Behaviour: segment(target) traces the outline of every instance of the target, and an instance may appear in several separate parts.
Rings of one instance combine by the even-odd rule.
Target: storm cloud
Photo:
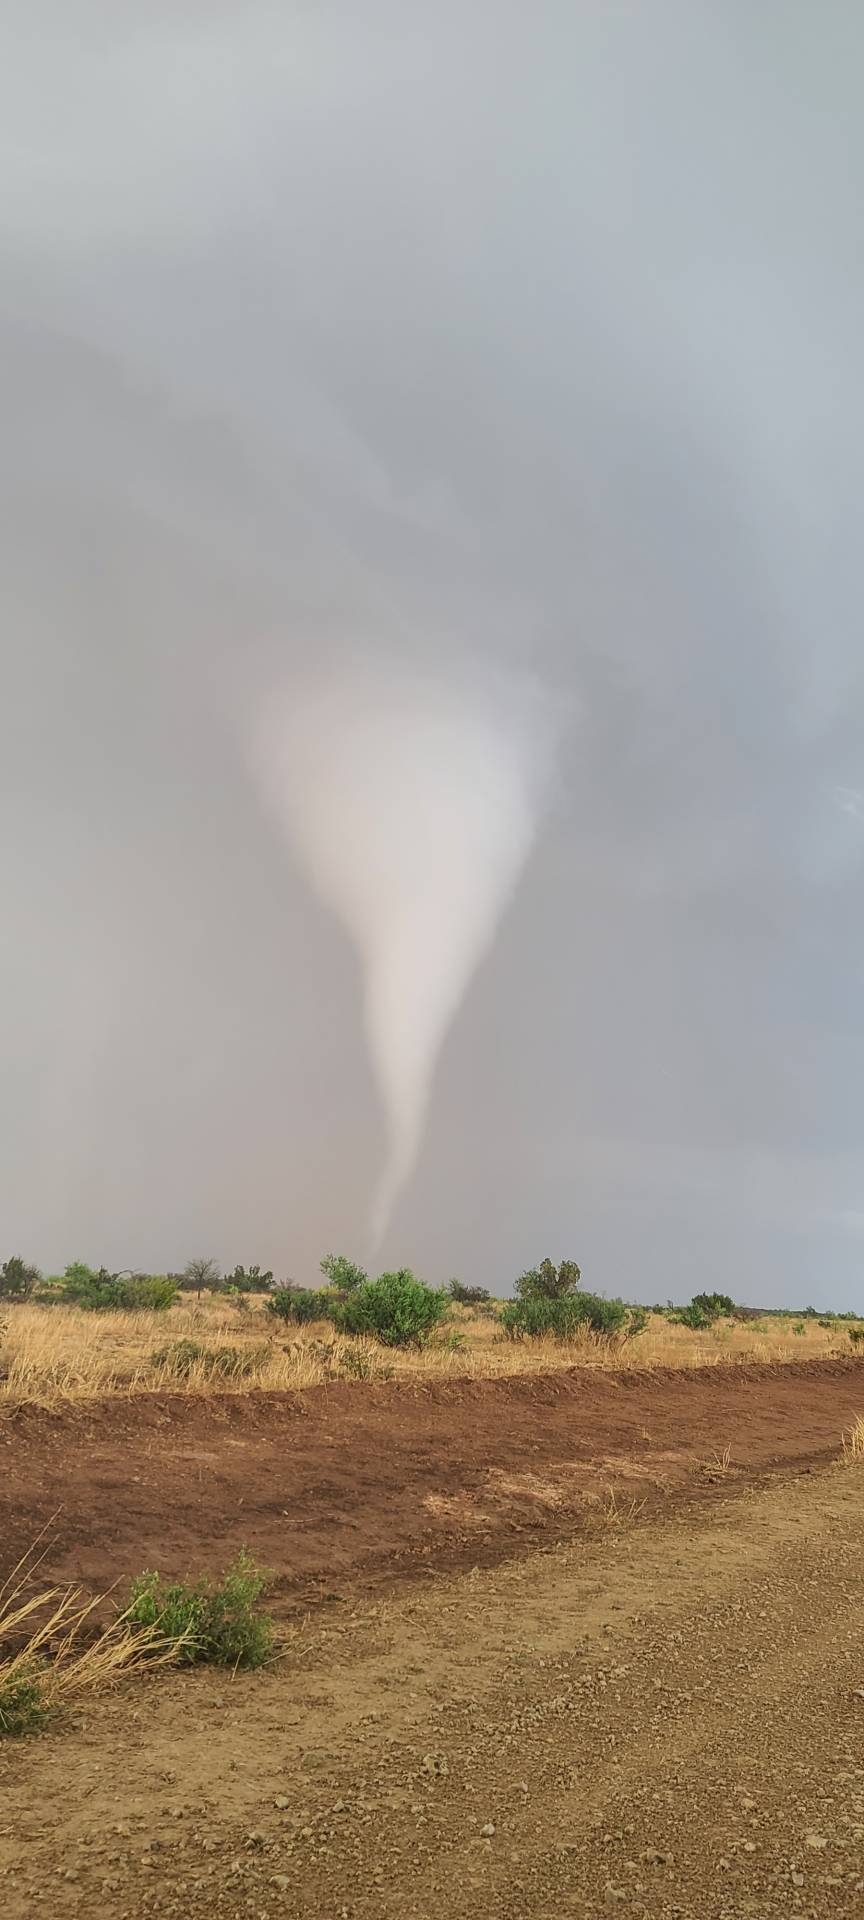
[[[592,1286],[652,1300],[717,1284],[747,1299],[860,1305],[862,1152],[860,974],[864,784],[859,505],[862,495],[861,14],[844,2],[594,4],[360,5],[151,5],[140,19],[102,0],[12,3],[0,87],[3,637],[0,1210],[7,1245],[52,1268],[71,1257],[162,1267],[208,1250],[307,1276],[326,1246],[360,1247],[392,1140],[395,1106],[369,1001],[370,950],[389,951],[367,887],[363,937],[313,870],[302,791],[345,813],[355,874],[369,791],[345,690],[359,684],[377,784],[407,831],[420,759],[443,846],[477,854],[475,963],[440,973],[434,1042],[420,1064],[383,1252],[438,1279],[454,1271],[500,1290],[543,1252],[576,1256]],[[505,860],[469,825],[477,715],[495,712],[493,806]],[[268,760],[275,716],[303,713],[309,687],[325,688],[287,763],[290,822],[274,804]],[[530,687],[557,739],[531,732],[530,701],[501,718],[511,688]],[[451,866],[449,935],[469,932]]]

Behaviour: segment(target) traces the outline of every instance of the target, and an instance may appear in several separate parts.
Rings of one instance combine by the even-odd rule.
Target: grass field
[[[816,1320],[774,1316],[747,1322],[719,1321],[710,1331],[698,1333],[652,1313],[646,1331],[633,1341],[611,1341],[588,1332],[573,1340],[507,1341],[494,1314],[457,1306],[425,1348],[388,1351],[366,1339],[341,1336],[326,1322],[295,1328],[276,1321],[259,1297],[240,1307],[215,1294],[196,1301],[182,1300],[162,1314],[92,1313],[77,1308],[6,1304],[0,1311],[0,1408],[29,1403],[43,1406],[104,1396],[172,1390],[195,1394],[305,1389],[333,1379],[474,1378],[545,1372],[576,1365],[604,1368],[650,1369],[758,1362],[775,1364],[850,1353],[848,1322],[821,1327]],[[160,1353],[188,1341],[205,1350],[199,1357],[188,1351],[159,1359]],[[224,1355],[214,1367],[213,1352]]]

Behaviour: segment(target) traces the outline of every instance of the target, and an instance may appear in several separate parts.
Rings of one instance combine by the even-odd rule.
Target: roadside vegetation
[[[86,1599],[76,1587],[41,1586],[38,1577],[45,1546],[41,1541],[15,1566],[0,1590],[0,1739],[38,1731],[52,1716],[86,1696],[101,1693],[148,1658],[162,1658],[165,1648],[153,1635],[137,1630],[122,1614],[100,1631],[93,1629],[93,1616],[100,1602]]]
[[[175,1274],[116,1272],[74,1260],[58,1275],[46,1276],[19,1254],[0,1265],[0,1408],[92,1398],[112,1393],[293,1392],[339,1380],[383,1382],[405,1376],[477,1377],[569,1367],[642,1368],[785,1361],[864,1353],[864,1325],[855,1316],[739,1307],[728,1294],[700,1292],[685,1306],[658,1303],[651,1309],[587,1290],[576,1261],[544,1259],[514,1280],[511,1299],[494,1298],[488,1288],[454,1279],[435,1289],[405,1267],[373,1276],[345,1254],[325,1254],[318,1286],[275,1281],[272,1271],[254,1262],[223,1274],[216,1258],[200,1255]]]
[[[272,1619],[258,1608],[268,1577],[243,1551],[217,1585],[203,1578],[193,1582],[168,1582],[156,1572],[144,1572],[133,1583],[125,1618],[131,1632],[142,1636],[144,1642],[165,1650],[177,1665],[214,1664],[236,1669],[261,1667],[274,1656],[275,1631]]]
[[[237,1670],[258,1668],[272,1659],[276,1646],[274,1622],[259,1606],[268,1576],[242,1551],[220,1581],[168,1582],[155,1572],[144,1572],[134,1580],[126,1603],[105,1626],[94,1626],[94,1616],[105,1612],[108,1596],[86,1601],[78,1588],[41,1587],[38,1576],[43,1554],[38,1541],[0,1588],[0,1740],[39,1732],[49,1721],[83,1699],[103,1694],[121,1679],[146,1666],[182,1666],[209,1663]]]

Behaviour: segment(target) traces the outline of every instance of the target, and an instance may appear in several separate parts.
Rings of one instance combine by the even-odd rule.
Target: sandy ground
[[[768,1472],[678,1478],[632,1525],[523,1536],[496,1564],[421,1569],[412,1561],[379,1599],[349,1579],[291,1630],[278,1668],[233,1680],[214,1671],[134,1682],[60,1731],[0,1749],[0,1911],[11,1920],[36,1912],[135,1920],[139,1914],[222,1916],[454,1916],[547,1919],[619,1912],[674,1920],[734,1920],[864,1913],[864,1466],[836,1462],[849,1382],[834,1378],[834,1433],[804,1471],[778,1459]]]

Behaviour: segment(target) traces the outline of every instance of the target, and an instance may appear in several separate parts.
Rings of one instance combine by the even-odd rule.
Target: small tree
[[[327,1254],[320,1260],[320,1269],[332,1287],[341,1291],[351,1292],[366,1282],[368,1277],[364,1269],[344,1255],[338,1254]]]
[[[114,1278],[103,1269],[96,1270],[84,1261],[74,1261],[67,1264],[60,1282],[58,1293],[63,1302],[89,1307],[105,1303],[106,1289]]]
[[[454,1302],[465,1305],[481,1304],[489,1301],[490,1297],[489,1290],[481,1286],[472,1286],[464,1284],[457,1278],[451,1278],[448,1284],[450,1295]]]
[[[0,1298],[23,1300],[29,1298],[42,1276],[38,1268],[26,1262],[19,1256],[11,1256],[0,1267]]]
[[[232,1273],[226,1275],[222,1283],[226,1290],[231,1289],[244,1293],[267,1291],[272,1286],[273,1274],[271,1270],[262,1271],[259,1265],[255,1264],[246,1269],[243,1265],[237,1265]]]
[[[213,1257],[198,1257],[190,1260],[184,1269],[182,1282],[183,1290],[194,1291],[199,1300],[203,1289],[211,1289],[218,1285],[220,1278],[220,1268],[218,1263]]]
[[[579,1288],[581,1281],[581,1270],[574,1260],[563,1260],[557,1267],[551,1259],[545,1258],[536,1268],[528,1270],[516,1281],[516,1294],[522,1299],[560,1299],[574,1294]]]

